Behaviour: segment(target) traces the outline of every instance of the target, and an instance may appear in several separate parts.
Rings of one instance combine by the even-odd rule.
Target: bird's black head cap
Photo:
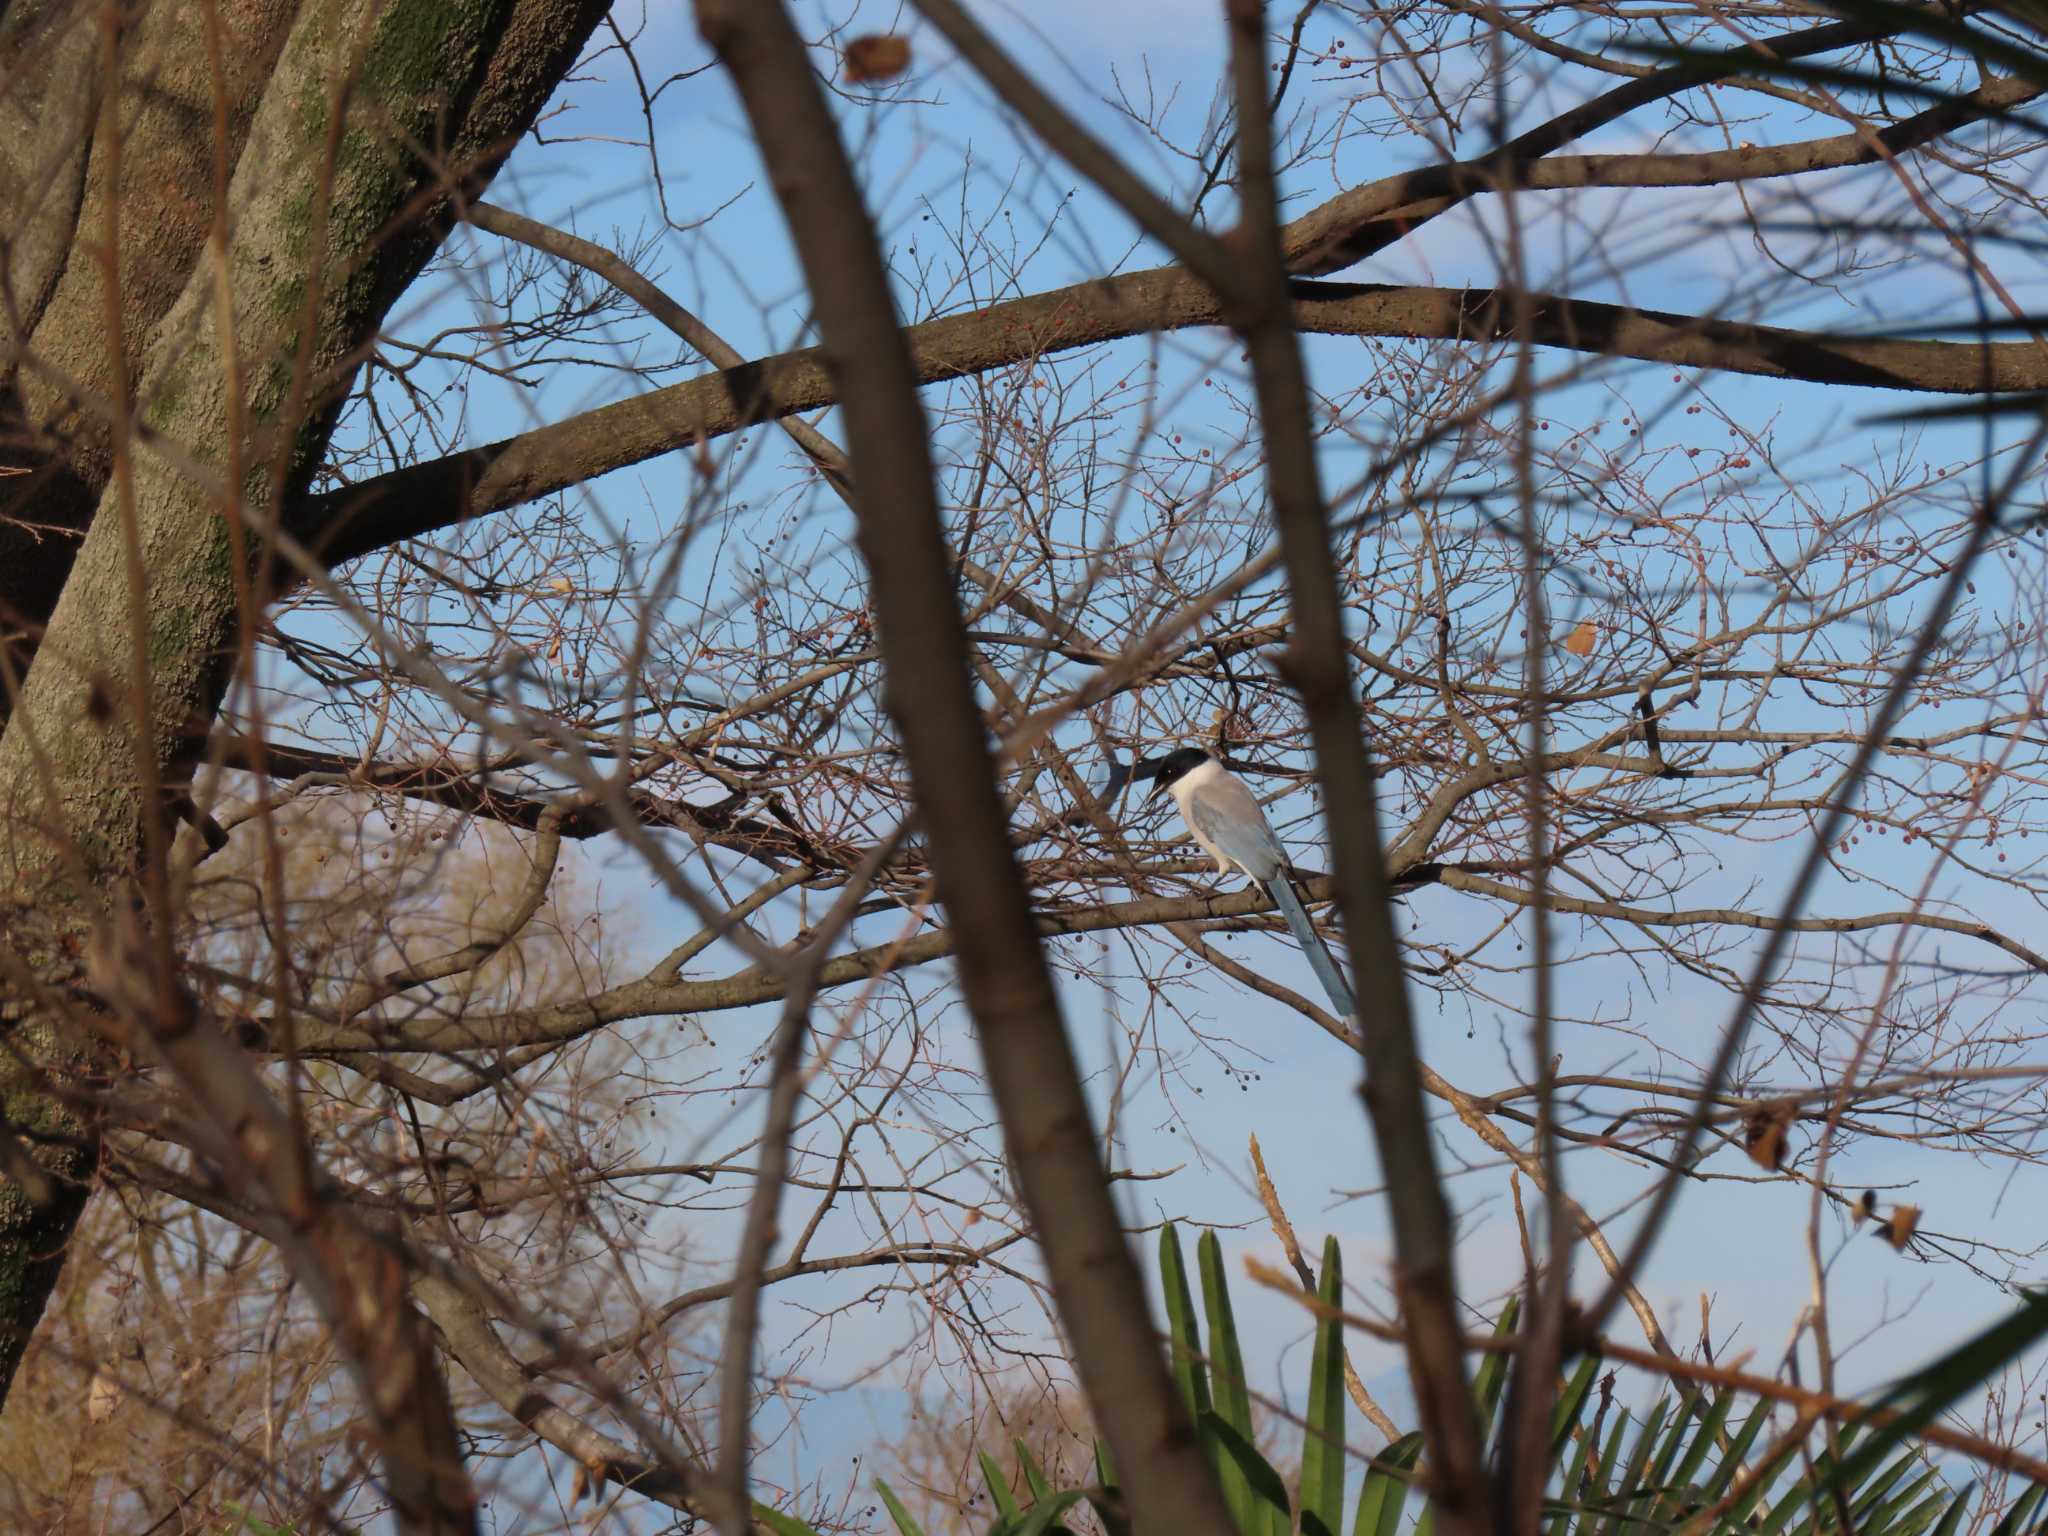
[[[1156,782],[1151,796],[1156,796],[1203,763],[1211,760],[1211,754],[1203,748],[1188,746],[1176,750],[1154,761],[1153,768]]]

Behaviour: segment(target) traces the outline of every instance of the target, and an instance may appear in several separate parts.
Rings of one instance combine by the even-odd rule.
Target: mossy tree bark
[[[6,987],[0,1105],[9,1152],[32,1154],[46,1175],[0,1179],[0,1392],[4,1392],[47,1300],[94,1171],[93,1089],[118,1063],[66,1006],[84,939],[109,903],[134,890],[166,895],[148,867],[178,746],[211,723],[235,657],[239,609],[230,510],[256,532],[307,488],[359,350],[432,253],[460,197],[483,186],[564,76],[607,6],[596,0],[217,0],[221,114],[202,6],[161,0],[109,34],[103,6],[81,1],[0,12],[0,63],[14,82],[0,105],[0,235],[8,258],[1,387],[9,497],[0,509],[0,599],[10,632],[40,642],[9,648],[6,728],[0,738],[0,980]],[[225,261],[210,255],[216,142],[231,164]]]

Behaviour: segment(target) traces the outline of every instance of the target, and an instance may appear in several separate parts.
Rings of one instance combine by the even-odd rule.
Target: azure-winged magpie
[[[1233,866],[1265,887],[1271,894],[1340,1016],[1350,1019],[1355,1013],[1354,998],[1335,960],[1310,921],[1294,885],[1286,852],[1249,787],[1201,747],[1183,747],[1148,765],[1156,781],[1151,798],[1164,789],[1173,795],[1191,836],[1216,860],[1218,873],[1228,873]]]

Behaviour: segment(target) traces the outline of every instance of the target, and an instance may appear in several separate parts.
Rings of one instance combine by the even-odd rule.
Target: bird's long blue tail
[[[1333,956],[1314,927],[1295,890],[1288,872],[1283,868],[1267,884],[1289,926],[1340,1018],[1349,1019],[1355,1016],[1356,1006],[1353,996]]]

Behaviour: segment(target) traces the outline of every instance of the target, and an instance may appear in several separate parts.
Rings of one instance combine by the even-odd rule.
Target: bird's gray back
[[[1193,786],[1184,803],[1184,816],[1199,838],[1216,847],[1256,880],[1269,881],[1286,863],[1284,850],[1267,823],[1256,798],[1242,781],[1231,775],[1216,774]]]

